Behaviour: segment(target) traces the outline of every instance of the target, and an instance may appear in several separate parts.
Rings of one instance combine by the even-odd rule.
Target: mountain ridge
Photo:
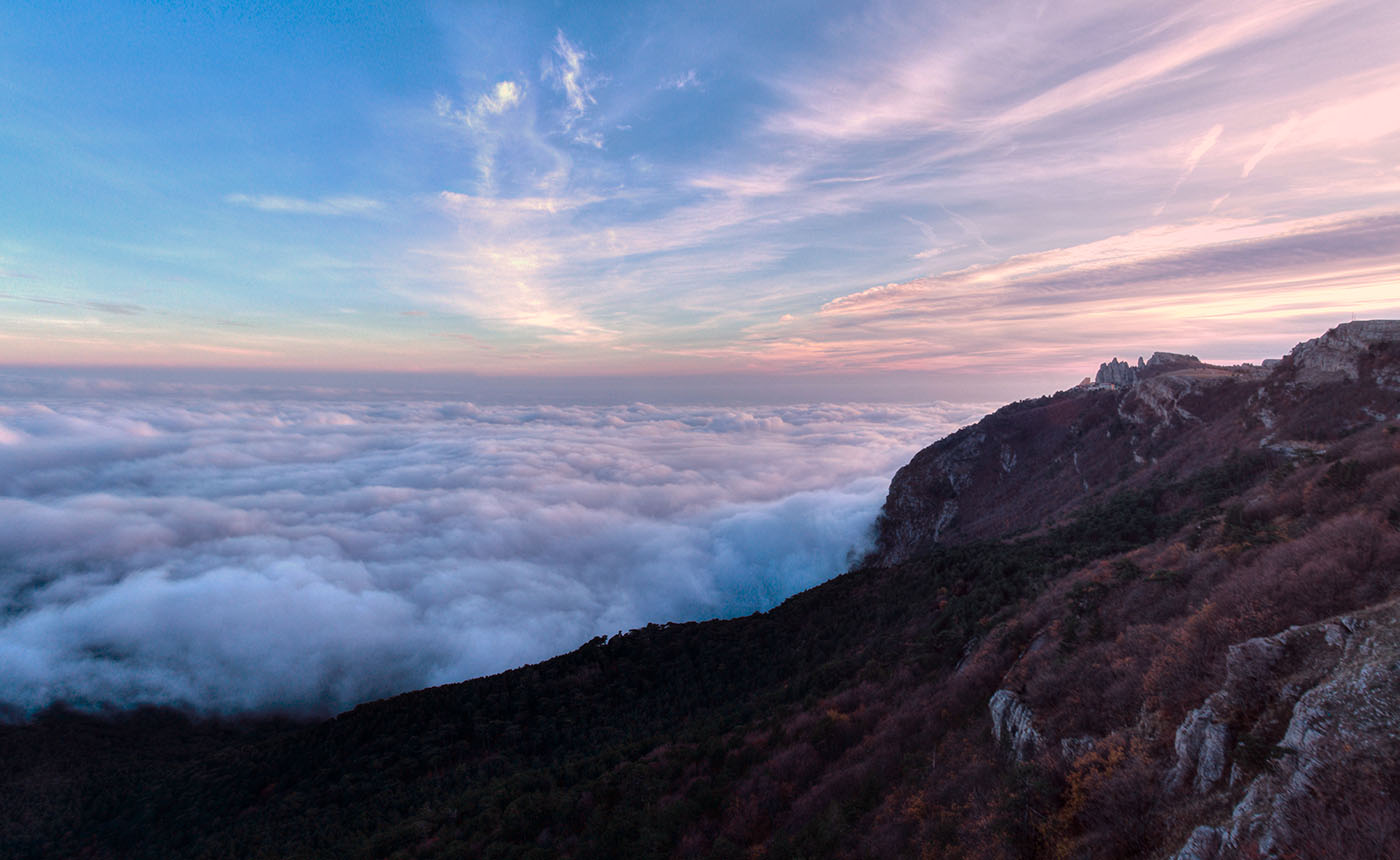
[[[1116,359],[1099,367],[1098,381],[1049,396],[1010,404],[922,450],[894,476],[883,510],[876,559],[882,563],[897,563],[932,541],[1019,533],[1083,500],[1084,494],[1119,482],[1142,483],[1127,472],[1140,470],[1163,453],[1160,436],[1175,429],[1195,436],[1208,425],[1218,448],[1223,429],[1212,424],[1238,404],[1226,388],[1259,385],[1247,401],[1242,428],[1228,430],[1228,444],[1246,447],[1311,445],[1308,439],[1278,439],[1280,433],[1313,436],[1316,430],[1287,423],[1274,432],[1275,403],[1298,401],[1298,387],[1348,382],[1358,387],[1335,418],[1351,428],[1376,419],[1379,401],[1400,391],[1392,357],[1378,364],[1371,351],[1400,341],[1400,321],[1375,320],[1346,323],[1298,346],[1270,367],[1209,365],[1190,355],[1158,352],[1135,368]],[[982,491],[977,498],[962,497],[961,489],[974,484]]]

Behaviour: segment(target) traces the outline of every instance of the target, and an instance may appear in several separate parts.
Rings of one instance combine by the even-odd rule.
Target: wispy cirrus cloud
[[[696,70],[692,68],[687,70],[685,73],[669,77],[662,82],[660,86],[665,89],[684,90],[684,89],[700,87],[701,81],[697,75]]]
[[[1271,129],[1267,138],[1256,152],[1245,161],[1241,169],[1240,178],[1247,179],[1257,166],[1275,150],[1297,128],[1300,118],[1295,111],[1287,119]]]
[[[1154,215],[1160,216],[1182,185],[1196,169],[1201,160],[1215,145],[1224,130],[1224,126],[1219,123],[1210,128],[1192,148],[1186,159],[1181,172],[1165,199],[1154,210]]]
[[[520,105],[525,96],[525,87],[511,80],[503,80],[498,82],[490,89],[477,95],[468,107],[458,108],[448,96],[438,93],[434,100],[434,110],[439,117],[455,121],[470,129],[477,129],[488,125],[491,120]]]
[[[514,81],[499,81],[491,92],[479,96],[475,106],[478,115],[497,115],[519,104],[523,96],[523,88]]]
[[[563,119],[563,127],[568,132],[597,103],[592,91],[598,82],[597,77],[588,74],[583,66],[588,54],[568,39],[562,30],[557,30],[552,49],[553,58],[545,60],[542,78],[546,81],[552,83],[562,91],[567,104]]]
[[[866,140],[889,136],[929,138],[929,131],[980,135],[1008,132],[1076,111],[1102,108],[1116,100],[1156,85],[1181,83],[1208,71],[1192,68],[1210,58],[1247,48],[1251,43],[1293,29],[1342,0],[1295,0],[1291,2],[1243,4],[1148,4],[1129,10],[1073,2],[1029,16],[1012,3],[985,6],[981,15],[963,15],[951,7],[933,16],[913,7],[889,6],[889,19],[862,28],[869,39],[838,59],[828,74],[780,76],[777,82],[790,104],[767,119],[772,130],[828,140]],[[872,57],[876,39],[885,41],[885,51]],[[1089,52],[1064,51],[1077,40]],[[1120,41],[1105,41],[1109,33]]]
[[[88,301],[74,301],[35,295],[26,295],[0,292],[0,299],[93,310],[115,315],[128,316],[144,313],[147,309],[137,304],[118,302]]]
[[[383,208],[382,201],[366,197],[353,195],[337,195],[318,198],[305,198],[281,195],[232,193],[225,196],[225,202],[266,212],[308,215],[339,216],[351,216],[371,214]]]
[[[1148,87],[1207,73],[1197,65],[1225,53],[1246,50],[1251,43],[1305,24],[1308,18],[1336,5],[1341,0],[1294,0],[1287,2],[1240,4],[1225,7],[1208,3],[1191,4],[1164,15],[1161,5],[1151,10],[1154,14],[1137,33],[1134,46],[1126,58],[1099,66],[1052,87],[993,117],[992,127],[1010,127],[1043,120],[1069,112],[1097,107]]]

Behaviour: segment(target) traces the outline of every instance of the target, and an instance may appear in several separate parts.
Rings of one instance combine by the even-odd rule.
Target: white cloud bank
[[[589,638],[658,621],[708,618],[764,609],[845,569],[852,552],[861,552],[893,471],[918,448],[983,412],[977,406],[815,406],[748,409],[657,407],[487,407],[445,402],[222,401],[168,398],[10,400],[0,400],[0,708],[20,715],[59,701],[88,706],[160,703],[213,712],[263,710],[320,713],[399,691],[490,673],[566,651]]]

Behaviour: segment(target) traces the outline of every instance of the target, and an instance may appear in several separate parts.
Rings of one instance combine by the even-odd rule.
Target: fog
[[[60,702],[88,708],[163,703],[202,712],[327,713],[396,692],[492,673],[570,650],[590,638],[657,622],[726,617],[765,609],[842,571],[869,546],[870,530],[894,470],[919,448],[987,411],[980,405],[709,407],[657,406],[509,406],[421,400],[356,402],[290,397],[244,400],[170,396],[40,396],[14,390],[0,402],[0,707],[14,717]]]

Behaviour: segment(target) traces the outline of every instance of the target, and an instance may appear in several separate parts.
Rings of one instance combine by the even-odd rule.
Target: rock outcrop
[[[1366,358],[1376,348],[1386,346],[1392,347],[1400,341],[1400,320],[1365,320],[1339,325],[1319,337],[1300,344],[1288,354],[1296,371],[1298,381],[1315,384],[1339,381],[1357,381],[1365,370]],[[1373,380],[1378,384],[1400,391],[1400,373],[1392,369]]]
[[[1208,705],[1193,710],[1177,729],[1174,746],[1177,761],[1167,778],[1167,790],[1180,792],[1189,781],[1197,793],[1202,793],[1212,788],[1224,775],[1228,749],[1231,742],[1230,730],[1217,716],[1213,708]]]
[[[1154,353],[1142,369],[1158,369],[1168,367],[1178,367],[1201,364],[1200,359],[1193,355],[1159,351]]]
[[[1265,700],[1288,694],[1273,689],[1279,668],[1291,654],[1295,665],[1299,660],[1298,652],[1307,650],[1311,645],[1312,631],[1300,628],[1276,635],[1254,638],[1230,647],[1227,658],[1227,677],[1224,685],[1201,706],[1191,711],[1176,730],[1174,748],[1177,760],[1166,781],[1168,791],[1182,792],[1189,783],[1196,793],[1204,793],[1216,787],[1224,777],[1235,738],[1230,722],[1241,714],[1263,710]]]
[[[1100,365],[1095,378],[1096,383],[1116,386],[1122,388],[1126,388],[1132,385],[1137,379],[1137,372],[1128,362],[1120,361],[1115,357],[1109,362]],[[1138,365],[1141,366],[1141,358]]]
[[[1219,827],[1203,825],[1196,828],[1186,842],[1178,852],[1172,856],[1172,860],[1213,860],[1217,858],[1225,838],[1225,831]]]
[[[1034,726],[1033,714],[1030,708],[1022,702],[1014,692],[1002,688],[991,697],[988,705],[991,718],[993,735],[999,743],[1006,747],[1015,762],[1023,762],[1034,756],[1043,743],[1043,738]]]
[[[1355,856],[1356,846],[1375,840],[1376,856],[1393,856],[1384,845],[1400,849],[1400,827],[1388,798],[1398,787],[1393,765],[1400,760],[1400,603],[1389,603],[1361,613],[1302,627],[1243,643],[1231,650],[1230,675],[1225,687],[1186,720],[1178,732],[1178,754],[1183,733],[1195,738],[1199,712],[1232,709],[1239,715],[1260,714],[1246,729],[1256,746],[1235,749],[1254,760],[1232,763],[1232,783],[1249,782],[1226,825],[1198,827],[1176,857],[1203,860],[1249,855],[1267,857]],[[1288,722],[1280,738],[1270,724],[1271,714],[1286,713]],[[1191,757],[1179,755],[1178,770]]]

